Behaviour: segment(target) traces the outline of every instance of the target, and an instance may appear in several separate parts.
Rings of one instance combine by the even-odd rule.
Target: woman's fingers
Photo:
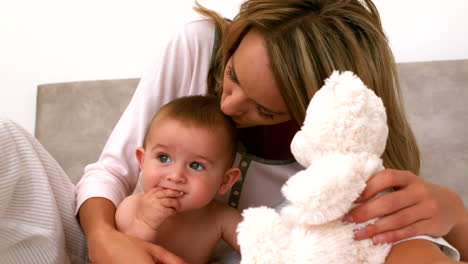
[[[359,230],[355,230],[355,239],[359,240],[372,237],[376,237],[377,235],[392,232],[393,230],[405,229],[407,234],[413,236],[423,234],[424,230],[411,229],[419,226],[419,224],[414,224],[431,218],[431,214],[426,211],[424,206],[418,205],[413,208],[406,208],[399,211],[393,214],[381,218],[374,223],[366,226]],[[383,242],[387,243],[391,242],[395,242],[395,240],[390,241],[391,238],[387,236],[378,236],[377,240],[381,242],[383,238],[385,238]],[[408,231],[412,231],[414,233],[409,234]],[[413,227],[410,227],[413,223]],[[405,228],[409,227],[409,229],[406,229]]]
[[[416,222],[399,229],[381,233],[377,235],[372,237],[373,243],[378,244],[391,243],[399,241],[403,239],[409,238],[425,234],[425,230],[428,230],[432,224],[430,220],[421,220],[423,221]]]
[[[112,264],[137,263],[152,264],[156,263],[175,264],[187,264],[185,262],[170,252],[161,247],[133,237],[126,235],[115,230],[109,231],[100,231],[100,234],[88,240],[89,256],[92,263],[101,264],[114,263]]]
[[[373,197],[379,193],[391,188],[400,188],[408,185],[411,181],[416,180],[412,178],[413,173],[406,171],[401,171],[390,169],[385,169],[375,174],[367,181],[365,190],[362,193],[358,201],[356,202],[363,202]]]
[[[393,192],[386,193],[381,195],[374,199],[368,201],[352,209],[348,214],[352,218],[347,218],[352,220],[352,222],[359,223],[378,217],[384,216],[400,210],[418,203],[417,194],[409,190],[401,189],[401,190]]]
[[[188,264],[183,259],[179,257],[162,247],[154,244],[149,243],[145,243],[145,247],[146,247],[148,252],[152,255],[153,260],[155,263],[172,264]]]
[[[385,170],[374,175],[368,182],[368,186],[359,199],[360,202],[366,201],[352,210],[343,220],[359,223],[375,218],[380,217],[378,221],[356,232],[357,239],[372,237],[377,242],[385,241],[391,242],[417,235],[425,234],[432,236],[445,236],[460,218],[464,209],[463,203],[458,195],[448,188],[430,183],[408,171],[389,170]],[[389,188],[397,189],[395,191],[383,194],[374,199],[370,199],[378,193]]]

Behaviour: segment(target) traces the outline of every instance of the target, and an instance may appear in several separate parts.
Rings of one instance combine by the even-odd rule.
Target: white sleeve
[[[395,245],[404,241],[417,239],[421,239],[431,241],[435,244],[439,246],[443,253],[453,260],[459,261],[460,259],[460,255],[457,249],[456,249],[446,241],[443,238],[439,237],[436,238],[425,235],[421,235],[423,236],[417,236],[410,238],[401,240],[393,244]]]
[[[116,206],[134,190],[138,180],[139,169],[134,150],[142,143],[146,129],[153,116],[162,105],[178,97],[199,94],[206,94],[207,89],[206,82],[207,75],[210,64],[214,41],[214,24],[207,20],[197,20],[187,24],[172,37],[157,55],[152,67],[142,78],[129,104],[111,134],[98,161],[93,164],[86,166],[84,175],[77,185],[77,212],[83,202],[92,197],[104,197],[110,199]]]

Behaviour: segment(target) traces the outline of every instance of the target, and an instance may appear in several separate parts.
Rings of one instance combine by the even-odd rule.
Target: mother
[[[231,23],[198,5],[198,11],[211,19],[191,22],[171,40],[161,52],[150,72],[143,77],[132,100],[113,132],[98,162],[87,166],[82,180],[78,185],[78,204],[81,223],[88,238],[89,254],[92,260],[98,262],[115,263],[123,258],[116,252],[132,252],[131,258],[165,258],[167,252],[161,249],[136,240],[115,231],[113,218],[116,205],[136,187],[138,175],[138,164],[130,158],[135,148],[142,142],[143,134],[150,118],[161,105],[174,98],[187,95],[211,93],[220,96],[222,111],[237,123],[241,136],[240,164],[244,174],[228,201],[239,209],[254,205],[273,206],[281,201],[280,187],[289,175],[300,169],[292,159],[289,147],[292,137],[303,121],[308,102],[333,70],[351,70],[382,98],[388,112],[389,137],[383,159],[387,169],[373,176],[361,198],[361,202],[388,188],[396,188],[395,192],[385,194],[374,200],[366,202],[349,214],[346,220],[360,222],[378,216],[383,217],[375,224],[356,232],[356,240],[371,237],[375,243],[390,242],[422,234],[437,236],[448,235],[454,245],[461,245],[461,234],[455,234],[458,229],[466,231],[467,214],[459,197],[450,190],[430,183],[416,176],[419,171],[419,152],[411,129],[406,119],[402,105],[394,59],[383,31],[377,10],[371,1],[345,0],[336,1],[250,0],[243,4],[239,13]]]
[[[386,107],[390,131],[386,149],[383,157],[386,169],[372,177],[360,199],[364,204],[351,211],[346,221],[361,222],[378,216],[382,218],[374,224],[356,232],[356,239],[372,238],[375,243],[391,242],[418,235],[443,236],[460,250],[463,258],[468,258],[468,245],[462,243],[462,237],[468,237],[468,214],[459,197],[451,190],[430,183],[416,176],[419,171],[419,153],[413,134],[404,114],[394,59],[383,31],[377,10],[371,0],[248,0],[242,6],[239,14],[230,22],[199,6],[198,11],[211,19],[190,22],[170,40],[155,61],[154,66],[142,79],[129,105],[114,130],[97,162],[86,167],[85,174],[77,187],[77,208],[81,225],[87,237],[90,260],[96,263],[183,263],[183,261],[161,247],[125,235],[115,230],[114,215],[116,206],[136,188],[139,174],[137,162],[132,158],[134,150],[140,145],[151,117],[163,104],[177,97],[195,94],[217,94],[221,101],[221,109],[238,124],[242,145],[239,149],[238,163],[243,172],[243,177],[229,197],[225,197],[231,205],[240,209],[261,205],[274,206],[282,201],[280,187],[290,175],[301,169],[293,159],[289,149],[290,140],[303,121],[308,102],[333,70],[353,71],[382,99]],[[44,208],[57,207],[60,218],[50,220],[59,222],[54,232],[59,232],[64,225],[66,242],[60,240],[50,247],[62,248],[64,243],[74,243],[72,237],[79,237],[68,210],[61,210],[74,199],[55,191],[66,178],[64,173],[54,174],[45,166],[41,184],[34,185],[39,194],[52,197]],[[10,138],[2,137],[13,130],[1,123],[0,143],[11,144]],[[2,159],[8,177],[23,177]],[[373,200],[367,200],[387,188],[395,188],[394,192],[384,194]],[[7,150],[17,151],[16,155],[21,155],[25,148],[12,147]],[[57,235],[41,233],[50,243]],[[416,243],[415,247],[426,248],[431,246]],[[13,190],[21,185],[11,185]],[[16,160],[24,163],[32,161]],[[438,249],[433,247],[434,255]]]

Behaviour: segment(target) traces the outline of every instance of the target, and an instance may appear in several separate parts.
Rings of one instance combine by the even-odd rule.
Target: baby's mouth
[[[162,188],[170,190],[172,190],[181,194],[181,196],[179,198],[185,195],[186,193],[183,191],[177,189],[166,187],[162,187]]]

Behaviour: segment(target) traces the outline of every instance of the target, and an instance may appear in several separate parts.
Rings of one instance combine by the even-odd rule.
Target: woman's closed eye
[[[236,83],[240,83],[239,82],[235,73],[232,67],[233,66],[227,66],[227,68],[226,73],[230,80]]]
[[[170,157],[166,154],[159,154],[158,156],[158,160],[162,163],[168,163],[172,161]]]
[[[269,109],[255,102],[254,101],[256,108],[257,114],[261,117],[265,119],[270,119],[270,120],[274,119],[276,115],[282,115],[286,114],[286,113],[282,111],[277,112]],[[241,85],[240,84],[235,71],[232,65],[227,65],[226,72],[226,74],[231,81],[239,85]]]
[[[259,115],[260,116],[266,119],[274,119],[274,115],[270,113],[266,112],[265,108],[260,105],[257,104],[256,106],[257,112]]]
[[[197,162],[191,162],[189,166],[191,169],[195,170],[200,171],[205,169],[205,165],[204,167],[201,163]]]

